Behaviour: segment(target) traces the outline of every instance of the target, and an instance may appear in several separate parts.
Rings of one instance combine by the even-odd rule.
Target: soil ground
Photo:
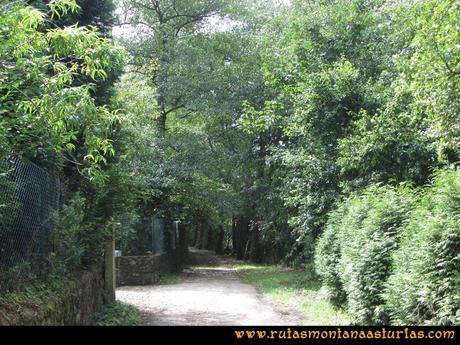
[[[184,270],[184,278],[180,283],[165,285],[137,286],[121,287],[117,289],[117,300],[134,305],[141,311],[141,325],[301,325],[301,318],[292,311],[274,306],[259,293],[256,288],[245,281],[237,272],[234,266],[235,261],[231,258],[216,255],[208,251],[190,249],[190,266]]]

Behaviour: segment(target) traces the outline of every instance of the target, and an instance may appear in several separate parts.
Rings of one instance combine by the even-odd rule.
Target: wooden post
[[[115,302],[115,284],[116,280],[115,273],[115,254],[114,256],[115,248],[115,236],[114,232],[111,239],[106,243],[105,254],[105,302],[110,303]]]

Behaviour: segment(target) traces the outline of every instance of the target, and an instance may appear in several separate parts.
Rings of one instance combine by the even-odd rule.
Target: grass
[[[138,324],[140,320],[140,313],[134,306],[117,302],[115,302],[104,306],[93,318],[91,324],[94,326],[134,326]]]
[[[321,283],[317,278],[305,271],[290,268],[278,265],[258,265],[246,263],[240,263],[235,267],[247,281],[257,286],[263,295],[276,304],[288,307],[297,311],[303,318],[303,325],[346,325],[350,324],[350,319],[345,312],[337,309],[328,302],[324,289],[321,288]]]

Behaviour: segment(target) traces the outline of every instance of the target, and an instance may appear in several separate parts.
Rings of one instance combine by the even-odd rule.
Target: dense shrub
[[[394,323],[401,324],[460,324],[460,191],[460,175],[458,171],[446,170],[438,174],[433,185],[427,189],[424,195],[416,205],[404,229],[401,241],[401,247],[393,254],[394,266],[394,274],[390,277],[386,300]]]
[[[391,254],[398,246],[398,242],[401,224],[406,217],[412,203],[412,198],[406,189],[374,185],[361,194],[352,196],[339,205],[338,209],[332,212],[325,232],[320,239],[316,256],[317,269],[327,287],[334,302],[346,306],[352,317],[354,322],[360,324],[386,324],[389,320],[383,297],[386,281],[390,274],[392,265]]]
[[[419,197],[408,188],[395,188],[387,186],[371,186],[360,194],[353,194],[339,205],[330,215],[325,231],[320,238],[315,257],[316,268],[329,292],[330,299],[336,304],[347,308],[355,323],[364,324],[458,324],[460,319],[460,175],[458,171],[448,169],[437,173],[432,186],[427,187]]]
[[[344,233],[343,229],[360,227],[363,217],[367,212],[368,205],[362,202],[360,198],[356,196],[352,196],[346,201],[339,204],[337,209],[329,214],[329,219],[324,232],[318,241],[315,258],[315,265],[317,273],[321,276],[323,283],[327,288],[328,294],[331,301],[337,306],[344,306],[346,303],[346,295],[341,278],[341,269],[340,265],[341,253],[341,244]]]
[[[99,326],[134,326],[138,324],[140,319],[140,313],[134,306],[120,303],[121,302],[116,302],[104,306],[93,318],[90,325]]]
[[[86,215],[90,206],[87,200],[79,193],[75,193],[70,200],[63,205],[61,210],[55,214],[54,227],[52,234],[53,252],[55,256],[54,268],[59,272],[77,270],[82,267],[87,267],[96,263],[101,263],[108,234],[107,228],[109,224],[105,227],[97,226],[92,219],[87,219]]]

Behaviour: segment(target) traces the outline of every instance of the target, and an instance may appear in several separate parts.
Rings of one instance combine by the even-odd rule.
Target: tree
[[[195,66],[199,63],[198,57],[195,53],[193,43],[195,39],[199,39],[205,34],[200,28],[204,23],[205,19],[219,14],[222,10],[224,1],[218,0],[202,0],[198,1],[180,0],[127,0],[121,2],[125,13],[124,23],[128,23],[136,28],[143,28],[136,41],[125,42],[134,57],[134,61],[136,65],[147,67],[147,76],[155,87],[157,95],[158,116],[156,120],[159,134],[164,137],[166,129],[166,122],[168,115],[180,109],[186,108],[194,110],[189,103],[193,96],[188,88],[184,89],[183,85],[190,88],[190,84],[184,83],[183,73],[189,73],[185,69],[191,64],[184,64],[184,58],[193,59]],[[195,75],[196,79],[204,75]]]
[[[109,54],[113,51],[112,46],[93,29],[82,27],[66,27],[62,29],[46,29],[47,23],[51,18],[47,14],[32,7],[14,4],[2,4],[2,26],[8,29],[2,37],[1,63],[1,127],[6,130],[9,150],[37,162],[57,168],[66,160],[75,161],[74,152],[77,132],[81,130],[85,137],[84,143],[85,153],[76,164],[81,166],[88,175],[96,176],[106,160],[106,156],[112,154],[112,146],[107,136],[115,116],[105,107],[96,105],[91,95],[92,84],[88,83],[74,86],[73,82],[81,76],[94,79],[105,77]],[[50,16],[61,15],[78,8],[75,2],[55,1],[49,5]],[[100,130],[94,131],[97,126]]]

